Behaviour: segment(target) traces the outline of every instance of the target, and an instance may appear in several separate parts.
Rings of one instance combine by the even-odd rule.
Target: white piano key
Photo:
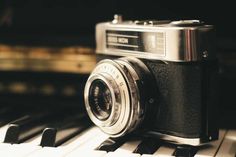
[[[148,154],[144,154],[140,157],[175,157],[171,155],[154,155]]]
[[[37,151],[32,154],[30,154],[30,157],[40,157],[44,156],[57,157],[62,157],[66,156],[66,155],[71,153],[73,150],[69,145],[69,147],[65,146],[63,147],[59,147],[55,148],[51,147],[45,147],[39,151]],[[96,147],[104,140],[108,137],[104,138],[102,138],[99,134],[97,138],[90,139],[90,142],[84,144],[86,145],[79,147],[81,149],[74,150],[74,155],[75,154],[80,154],[84,152],[88,152],[93,150]]]
[[[110,137],[99,129],[96,133],[91,136],[94,138],[92,138],[85,143],[78,147],[76,151],[91,151],[95,149],[104,141],[108,138]]]
[[[104,157],[141,157],[141,155],[139,154],[132,153],[126,152],[110,152]]]
[[[6,125],[0,128],[0,143],[4,142],[5,137],[8,127],[8,125]]]
[[[216,141],[214,141],[207,145],[203,147],[201,147],[201,149],[197,151],[197,152],[194,157],[213,157],[216,153],[219,148],[221,143],[224,138],[226,131],[224,130],[220,130],[219,135],[219,139]]]
[[[40,145],[41,140],[42,136],[40,135],[38,135],[24,142],[25,143],[37,146]]]
[[[72,148],[71,147],[75,148],[78,147],[78,146],[83,144],[93,138],[94,138],[94,135],[98,134],[102,131],[97,127],[92,127],[88,129],[87,129],[83,132],[78,135],[70,140],[66,142],[61,146],[59,147],[68,147]]]
[[[32,152],[34,153],[28,154],[28,156],[26,157],[45,157],[43,156],[48,157],[46,156],[51,157],[64,157],[66,153],[66,152],[63,151],[63,149],[60,149],[52,147],[43,147],[43,148],[37,151]]]
[[[216,155],[216,157],[235,157],[236,155],[236,130],[229,130],[226,134],[222,144],[221,145],[220,149],[219,150]]]
[[[85,157],[102,157],[106,156],[107,152],[105,151],[99,151],[93,150],[95,151],[91,151],[83,152],[85,151],[81,152],[76,152],[78,151],[73,152],[68,155],[64,156],[67,157],[78,157],[79,154],[81,154]]]
[[[57,157],[63,157],[68,154],[75,150],[76,148],[80,148],[82,144],[83,146],[84,144],[84,148],[86,148],[88,141],[92,141],[94,138],[94,134],[96,138],[97,135],[98,137],[100,132],[101,133],[100,129],[97,128],[97,127],[93,127],[91,128],[86,130],[82,133],[78,135],[74,138],[67,142],[61,146],[56,148],[50,147],[44,147],[43,149],[36,151],[29,155],[29,157],[40,157],[44,156]]]
[[[128,141],[122,145],[117,149],[114,151],[117,153],[132,153],[137,147],[141,142],[141,140],[130,140],[132,141]]]
[[[42,147],[38,146],[33,146],[29,144],[15,144],[13,145],[9,146],[11,147],[7,147],[4,149],[1,148],[0,151],[0,155],[6,157],[24,157],[39,149],[42,149]]]
[[[154,155],[150,154],[144,154],[140,157],[156,157]]]
[[[32,152],[37,151],[43,148],[40,146],[39,145],[41,140],[41,136],[39,135],[36,136],[26,141],[25,142],[25,143],[20,144],[16,144],[10,145],[12,144],[6,144],[4,143],[0,144],[0,149],[5,149],[3,150],[5,151],[1,151],[0,154],[3,154],[4,156],[15,157],[22,157],[29,156],[27,155],[34,153]],[[4,145],[8,145],[8,147],[5,146],[5,148],[2,146]]]
[[[12,145],[8,143],[0,143],[0,150],[4,150],[10,148],[11,148]]]

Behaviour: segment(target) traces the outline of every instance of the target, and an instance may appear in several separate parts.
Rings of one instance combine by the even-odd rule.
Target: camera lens
[[[89,101],[90,107],[93,113],[97,118],[101,120],[105,120],[110,116],[112,107],[112,99],[111,92],[106,84],[102,80],[98,80],[98,79],[93,81],[90,87],[89,94]]]
[[[153,99],[152,94],[148,94],[148,90],[152,88],[151,82],[153,82],[151,74],[146,66],[143,62],[138,59],[134,58],[119,58],[121,59],[112,60],[106,59],[98,63],[86,82],[84,94],[86,110],[91,120],[102,130],[106,133],[113,137],[117,137],[122,136],[130,132],[135,129],[144,121],[147,109],[150,108],[151,104],[149,106],[149,100]]]

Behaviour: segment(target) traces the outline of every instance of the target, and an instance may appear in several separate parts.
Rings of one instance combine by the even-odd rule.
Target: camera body
[[[112,22],[100,23],[96,26],[97,56],[99,62],[89,77],[85,87],[85,103],[88,114],[92,121],[104,131],[113,137],[118,137],[132,132],[136,132],[145,135],[155,137],[175,143],[179,144],[196,145],[200,145],[218,138],[218,130],[216,117],[217,111],[217,75],[218,69],[214,46],[214,31],[212,26],[204,24],[197,20],[173,21],[122,21],[121,16],[116,16]]]

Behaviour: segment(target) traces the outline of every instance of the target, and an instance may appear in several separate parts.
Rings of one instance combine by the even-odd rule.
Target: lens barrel
[[[151,83],[150,79],[143,79],[151,75],[150,71],[142,61],[135,58],[125,57],[114,60],[106,59],[99,62],[89,77],[85,86],[84,96],[86,109],[91,120],[102,130],[106,133],[113,137],[117,137],[122,136],[136,129],[142,123],[145,118],[145,114],[149,107],[148,102],[154,102],[149,99],[155,100],[151,95],[145,97],[143,93],[148,93],[144,91],[149,91],[151,87],[146,85]]]

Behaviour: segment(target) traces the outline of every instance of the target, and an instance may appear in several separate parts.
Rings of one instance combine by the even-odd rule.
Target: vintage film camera
[[[97,47],[96,51],[99,62],[89,77],[85,86],[84,96],[86,109],[91,120],[106,133],[113,137],[119,137],[134,132],[149,136],[155,137],[175,143],[180,144],[195,145],[200,145],[218,138],[218,128],[216,124],[217,104],[217,75],[218,69],[214,46],[214,34],[213,27],[197,20],[167,21],[123,21],[121,16],[115,15],[115,19],[111,22],[101,23],[97,24],[96,29],[96,37]]]

